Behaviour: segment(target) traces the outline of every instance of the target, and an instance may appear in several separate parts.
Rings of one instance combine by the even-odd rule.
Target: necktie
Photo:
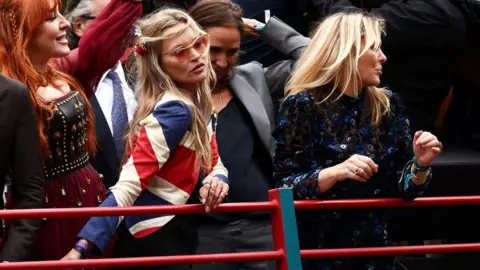
[[[120,79],[118,75],[115,71],[110,71],[107,76],[108,78],[112,80],[113,86],[113,101],[111,118],[112,124],[113,133],[113,137],[118,157],[122,160],[125,150],[126,143],[124,139],[126,129],[128,126],[128,122],[127,109],[122,87]]]

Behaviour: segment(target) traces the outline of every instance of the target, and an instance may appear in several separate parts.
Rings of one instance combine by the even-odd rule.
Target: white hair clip
[[[135,36],[138,37],[138,40],[135,45],[135,53],[139,55],[144,55],[147,53],[147,49],[143,41],[142,43],[140,39],[143,36],[142,33],[141,29],[137,27],[135,27]]]
[[[142,32],[140,28],[136,27],[135,28],[135,36],[140,37],[142,37]]]

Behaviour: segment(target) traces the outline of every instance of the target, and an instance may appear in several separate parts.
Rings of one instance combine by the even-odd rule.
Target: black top
[[[239,99],[234,96],[225,108],[218,115],[218,124],[216,130],[216,135],[219,154],[225,167],[228,169],[229,175],[230,189],[228,198],[228,202],[251,202],[266,201],[268,198],[268,190],[273,188],[273,183],[270,182],[272,173],[272,159],[266,149],[261,142],[251,118],[247,111]],[[251,216],[267,216],[261,213],[216,213],[209,215],[218,220],[227,222]]]
[[[42,208],[44,204],[44,198],[42,162],[42,157],[37,118],[32,106],[28,89],[23,85],[0,75],[0,187],[5,186],[5,177],[7,169],[11,169],[12,181],[11,185],[15,209],[27,209]],[[38,219],[25,220],[25,219],[9,221],[8,239],[3,245],[0,255],[0,261],[22,261],[29,260],[35,248],[37,233],[41,227],[42,221]],[[3,206],[3,197],[0,195],[0,202]]]
[[[87,146],[86,127],[88,119],[87,103],[79,94],[77,91],[72,91],[71,93],[55,101],[56,109],[51,120],[49,118],[49,127],[44,131],[49,141],[49,151],[45,163],[44,169],[46,179],[67,174],[76,169],[85,165],[89,159],[89,155],[87,151]]]

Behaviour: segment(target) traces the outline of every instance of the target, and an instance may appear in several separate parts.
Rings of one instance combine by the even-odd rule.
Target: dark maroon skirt
[[[46,179],[44,183],[45,193],[45,208],[67,208],[90,207],[96,207],[105,199],[106,189],[103,183],[102,178],[88,162],[84,167],[78,169],[66,175],[50,179]],[[33,260],[58,260],[64,257],[72,248],[77,240],[77,235],[89,219],[88,217],[78,217],[80,218],[56,219],[44,219],[42,228],[38,236],[38,246]],[[103,256],[109,256],[108,251]]]

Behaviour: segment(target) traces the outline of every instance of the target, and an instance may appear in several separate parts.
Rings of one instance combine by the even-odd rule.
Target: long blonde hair
[[[324,97],[320,102],[325,102],[333,96],[340,98],[348,88],[353,86],[355,96],[363,86],[358,69],[358,62],[360,57],[371,48],[378,49],[381,44],[381,37],[384,32],[384,20],[361,11],[347,11],[338,13],[328,17],[319,25],[314,33],[311,44],[305,50],[296,65],[295,71],[287,83],[286,90],[287,97],[303,91],[312,91]],[[376,125],[381,121],[382,116],[390,111],[389,99],[382,88],[370,86],[364,89],[370,122]]]
[[[196,94],[193,99],[191,94],[177,86],[175,82],[164,72],[161,66],[161,59],[163,52],[159,51],[159,44],[163,41],[181,35],[185,30],[190,28],[197,34],[201,36],[206,34],[191,17],[184,12],[176,9],[164,9],[149,16],[139,22],[138,27],[141,31],[142,35],[139,41],[147,50],[145,54],[137,56],[136,64],[138,80],[137,96],[138,106],[133,118],[132,125],[127,137],[129,152],[133,149],[138,127],[141,121],[151,114],[159,100],[168,92],[179,98],[183,102],[191,107],[193,113],[191,131],[193,135],[194,139],[192,147],[197,153],[197,162],[201,160],[204,166],[211,167],[212,153],[210,145],[210,137],[207,129],[207,125],[213,109],[210,85],[215,78],[215,74],[208,57],[209,45],[209,41],[202,57],[206,57],[207,77],[199,85]],[[175,32],[166,34],[167,30],[179,25],[185,25]]]

